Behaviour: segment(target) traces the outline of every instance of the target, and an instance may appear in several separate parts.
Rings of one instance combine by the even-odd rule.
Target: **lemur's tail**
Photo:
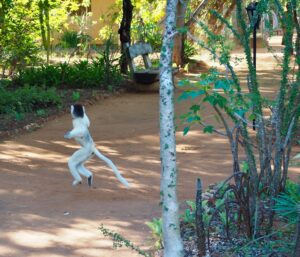
[[[113,162],[102,154],[95,148],[94,151],[95,155],[100,159],[104,161],[112,170],[120,182],[128,188],[129,186],[130,188],[130,186],[126,179],[122,177],[122,176],[115,165],[114,164]]]

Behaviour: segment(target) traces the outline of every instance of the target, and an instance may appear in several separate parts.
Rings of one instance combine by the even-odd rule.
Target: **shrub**
[[[60,43],[56,46],[63,48],[61,49],[78,49],[78,51],[85,51],[88,47],[89,44],[92,40],[91,36],[87,35],[88,34],[81,33],[74,31],[65,31],[61,37],[60,39]]]
[[[52,87],[59,88],[63,87],[72,88],[109,88],[109,86],[118,86],[121,81],[121,75],[117,66],[112,64],[108,58],[104,55],[100,55],[97,59],[94,59],[91,64],[87,61],[79,61],[72,65],[65,63],[54,65],[43,66],[30,68],[20,72],[13,80],[13,85],[18,86],[30,85],[49,88]]]
[[[76,31],[65,31],[61,37],[60,40],[59,46],[63,48],[64,49],[76,48],[80,41],[79,39]]]
[[[0,87],[0,114],[4,114],[21,113],[31,112],[36,109],[40,109],[59,104],[61,100],[57,93],[55,88],[44,89],[39,87],[31,87],[27,85],[27,86],[20,88],[14,91],[10,91],[3,87]]]
[[[152,221],[146,223],[146,224],[150,229],[152,233],[152,237],[155,241],[155,245],[154,243],[156,249],[162,249],[163,247],[163,240],[162,223],[162,219],[160,218],[153,218]]]
[[[184,60],[187,61],[188,61],[190,57],[191,57],[197,53],[197,50],[193,43],[187,40],[185,40],[184,43]]]

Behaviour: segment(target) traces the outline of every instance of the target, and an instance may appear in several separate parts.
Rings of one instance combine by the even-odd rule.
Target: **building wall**
[[[96,24],[92,25],[88,32],[89,35],[94,39],[98,37],[99,31],[101,28],[102,24],[100,24],[99,20],[100,16],[107,13],[111,5],[114,4],[115,0],[91,0],[91,4],[92,18],[91,16],[92,21],[96,22]]]
[[[87,30],[84,32],[86,33],[92,37],[93,39],[92,43],[95,44],[101,44],[101,40],[99,38],[99,31],[103,25],[99,20],[101,16],[107,14],[111,6],[115,3],[115,0],[91,0],[91,9],[92,15],[89,19],[88,24],[89,24]],[[72,20],[71,18],[68,27],[68,31],[78,31],[79,29],[78,25],[75,23],[71,21]],[[54,40],[53,42],[54,44],[58,43],[59,39],[61,35],[54,33]]]

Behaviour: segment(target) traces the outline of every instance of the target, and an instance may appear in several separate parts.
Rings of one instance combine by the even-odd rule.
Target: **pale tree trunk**
[[[160,60],[160,138],[161,160],[161,196],[162,210],[164,253],[164,257],[183,257],[183,246],[180,234],[179,218],[178,213],[177,190],[177,179],[176,156],[175,130],[174,121],[174,88],[172,76],[172,60],[174,37],[176,33],[176,7],[179,0],[168,0],[167,3],[166,18],[165,22],[166,26],[163,38],[163,43]]]
[[[177,66],[179,66],[183,67],[184,63],[184,43],[185,37],[183,33],[179,33],[175,36],[174,45],[174,54],[173,59]],[[187,8],[188,0],[183,0],[182,2],[180,1],[178,2],[177,7],[177,16],[176,27],[179,28],[183,28],[185,24],[185,16]]]

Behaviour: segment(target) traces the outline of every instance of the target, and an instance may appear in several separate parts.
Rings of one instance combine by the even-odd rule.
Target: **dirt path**
[[[103,163],[96,159],[91,160],[88,165],[95,175],[94,187],[90,190],[86,184],[76,187],[71,186],[72,179],[67,168],[67,157],[78,147],[74,142],[64,140],[63,135],[72,125],[68,114],[47,123],[40,130],[9,140],[0,142],[0,257],[62,257],[66,256],[79,257],[132,257],[138,255],[126,249],[112,250],[112,242],[102,236],[97,229],[102,222],[107,227],[119,232],[135,243],[145,248],[149,245],[149,230],[144,223],[160,215],[159,198],[159,183],[160,171],[158,125],[158,93],[126,94],[99,101],[96,105],[87,108],[87,112],[92,122],[91,131],[99,149],[111,158],[132,185],[130,190],[124,188],[116,179],[112,173]],[[177,132],[179,180],[179,200],[194,198],[196,177],[201,176],[205,185],[225,179],[231,170],[230,153],[225,139],[193,130],[187,137],[183,137],[181,132]],[[274,78],[270,80],[270,74],[276,76],[276,71],[264,60],[266,65],[260,78],[266,80],[264,86],[267,93],[272,89]],[[177,105],[177,113],[181,113],[188,107],[185,105]],[[300,173],[299,169],[291,168],[292,177]]]

